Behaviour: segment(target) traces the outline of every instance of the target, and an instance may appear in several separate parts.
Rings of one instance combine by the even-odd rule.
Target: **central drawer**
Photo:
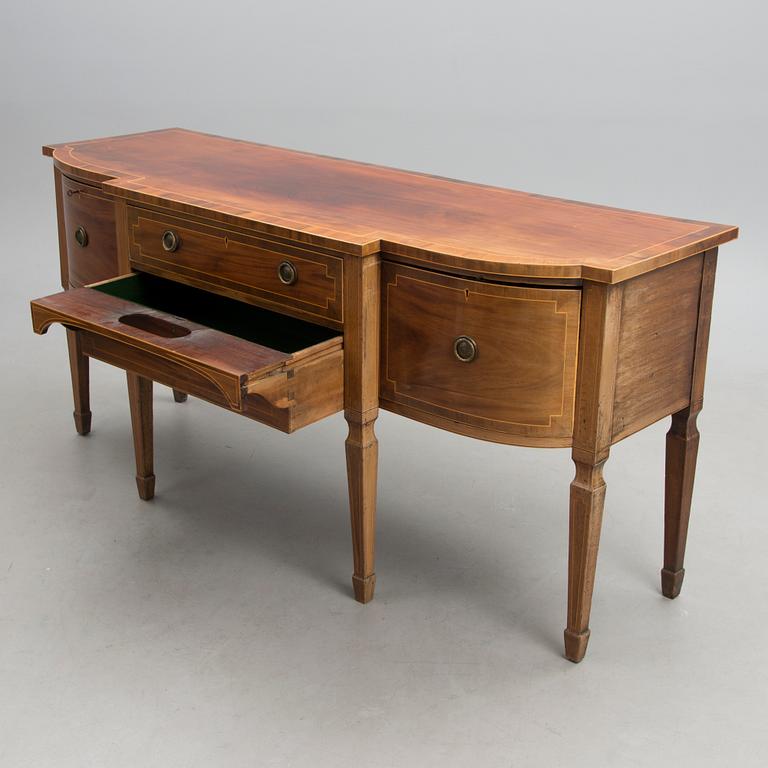
[[[213,226],[171,214],[128,206],[129,259],[139,269],[185,281],[196,286],[221,292],[233,292],[259,304],[340,328],[342,319],[342,281],[343,259],[323,251],[252,236],[239,231]]]
[[[74,289],[32,301],[33,328],[43,334],[53,322],[80,331],[83,351],[88,355],[289,432],[339,411],[343,405],[343,362],[342,337],[332,330],[151,275],[135,274],[88,287]]]

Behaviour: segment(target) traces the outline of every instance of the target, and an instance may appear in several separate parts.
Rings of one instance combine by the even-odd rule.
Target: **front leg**
[[[576,474],[570,489],[568,584],[567,626],[564,633],[565,655],[571,661],[578,662],[582,660],[586,652],[590,634],[589,623],[606,488],[602,473],[604,461],[595,464],[574,459]]]
[[[356,414],[346,413],[349,429],[349,433],[345,443],[353,549],[353,587],[355,599],[363,604],[373,599],[376,578],[375,573],[375,533],[378,445],[374,430],[375,415],[368,415],[367,421]]]
[[[375,528],[378,446],[373,427],[378,414],[379,354],[380,260],[377,253],[371,256],[350,256],[346,258],[344,268],[344,393],[345,415],[349,429],[345,446],[348,477],[354,570],[352,579],[355,598],[363,604],[373,599],[375,584]]]
[[[572,457],[576,467],[576,474],[570,489],[568,595],[567,626],[564,634],[566,659],[579,663],[585,655],[590,635],[589,623],[606,486],[603,479],[603,467],[608,457],[611,443],[619,332],[623,299],[622,285],[605,285],[585,281],[582,291],[580,342]]]

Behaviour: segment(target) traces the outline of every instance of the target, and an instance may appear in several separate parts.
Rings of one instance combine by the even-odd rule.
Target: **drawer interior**
[[[338,336],[336,331],[222,296],[149,274],[137,273],[91,287],[92,289],[123,300],[154,309],[245,340],[286,353],[293,353]]]
[[[33,330],[42,334],[55,322],[78,332],[84,354],[219,405],[290,433],[343,408],[343,337],[331,329],[156,276],[137,273],[92,286],[70,290],[32,301]]]

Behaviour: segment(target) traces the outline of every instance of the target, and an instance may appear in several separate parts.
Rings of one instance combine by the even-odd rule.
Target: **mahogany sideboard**
[[[585,655],[605,489],[602,471],[612,444],[665,417],[672,416],[666,443],[665,522],[662,593],[672,599],[680,593],[698,441],[696,419],[702,404],[717,247],[738,236],[736,227],[620,210],[315,155],[176,129],[43,147],[54,163],[63,292],[32,302],[33,328],[41,334],[54,322],[67,328],[77,431],[90,431],[88,357],[126,369],[140,496],[153,497],[152,381],[171,387],[180,402],[188,393],[289,433],[343,409],[349,429],[346,446],[356,600],[365,603],[373,598],[377,455],[374,425],[380,407],[427,424],[479,439],[532,447],[570,447],[576,473],[570,487],[568,598],[565,656],[575,662]]]

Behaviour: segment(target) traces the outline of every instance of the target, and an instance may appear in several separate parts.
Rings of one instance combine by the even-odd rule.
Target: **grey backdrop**
[[[0,767],[33,766],[312,766],[761,766],[766,764],[768,590],[765,575],[766,294],[766,19],[761,2],[402,2],[71,2],[4,5],[0,54],[2,408],[0,450]],[[334,417],[289,438],[195,400],[177,407],[163,387],[156,394],[158,496],[149,506],[136,499],[123,374],[93,364],[94,433],[85,440],[74,435],[63,331],[33,337],[27,300],[59,288],[52,174],[39,145],[171,125],[577,199],[741,225],[741,239],[721,249],[697,483],[684,593],[673,603],[659,596],[664,423],[617,445],[607,466],[608,493],[589,654],[579,667],[563,661],[568,483],[573,476],[568,451],[509,448],[461,438],[384,413],[378,423],[381,450],[377,599],[365,608],[351,600],[342,417]]]

